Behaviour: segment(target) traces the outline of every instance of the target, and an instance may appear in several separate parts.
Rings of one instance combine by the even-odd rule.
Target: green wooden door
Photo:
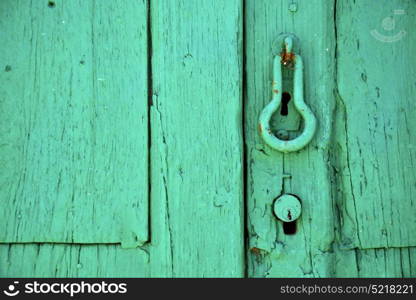
[[[245,133],[247,138],[248,174],[247,187],[249,243],[248,247],[249,275],[256,277],[318,277],[339,276],[354,277],[415,276],[416,216],[415,202],[416,174],[413,163],[415,156],[415,135],[412,130],[416,121],[411,115],[415,112],[415,37],[412,31],[416,24],[416,3],[409,1],[276,1],[246,1],[247,88]],[[271,96],[271,54],[276,52],[273,42],[280,32],[293,32],[299,37],[300,49],[305,65],[304,84],[306,102],[310,105],[318,120],[318,128],[315,137],[307,148],[297,153],[281,154],[265,146],[256,133],[256,122],[260,112]],[[272,212],[273,199],[283,193],[293,193],[300,197],[302,204],[302,216],[296,223],[296,232],[285,233],[284,223],[277,221]],[[276,115],[277,119],[292,119],[292,123],[286,122],[275,128],[293,131],[293,122],[298,122],[290,105],[287,117]]]
[[[371,1],[277,0],[141,0],[128,2],[120,0],[55,1],[3,0],[0,6],[0,277],[235,277],[412,277],[416,275],[416,212],[414,196],[416,192],[415,112],[416,38],[412,30],[416,24],[416,3],[412,1]],[[295,48],[304,60],[304,100],[317,118],[317,130],[312,141],[303,150],[284,154],[268,147],[258,133],[259,114],[272,98],[272,59],[282,51],[279,37],[284,31],[295,34]],[[278,136],[283,129],[292,138],[302,132],[303,122],[294,107],[293,71],[285,69],[282,82],[287,106],[272,115],[271,130]],[[303,204],[299,220],[286,224],[275,217],[272,206],[276,197],[290,193],[297,195]]]
[[[0,276],[129,276],[133,277],[154,276],[243,276],[245,267],[244,236],[242,94],[242,1],[219,1],[215,6],[209,1],[125,1],[121,0],[79,1],[66,0],[40,1],[19,0],[0,2],[1,51],[0,55],[3,68],[1,75],[1,133]]]

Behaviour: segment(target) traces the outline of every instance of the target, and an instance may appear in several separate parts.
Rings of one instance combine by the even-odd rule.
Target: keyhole
[[[282,101],[280,114],[284,116],[287,116],[288,114],[288,104],[291,99],[291,97],[290,93],[286,92],[283,92],[282,95]]]
[[[292,235],[296,233],[296,220],[294,221],[292,221],[293,217],[290,209],[288,209],[286,214],[289,221],[290,222],[283,222],[283,230],[286,235]]]
[[[296,220],[292,222],[283,222],[283,228],[284,234],[288,235],[292,235],[296,233],[297,228],[296,224]]]
[[[288,210],[287,216],[290,221],[292,220],[292,217],[291,212],[292,211]]]

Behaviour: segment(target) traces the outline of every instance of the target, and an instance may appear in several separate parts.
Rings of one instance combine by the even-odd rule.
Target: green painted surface
[[[0,43],[8,46],[0,48],[0,277],[244,277],[416,277],[415,209],[414,200],[416,175],[414,170],[415,84],[415,40],[412,30],[415,26],[416,3],[412,1],[383,1],[376,9],[371,1],[269,0],[153,0],[128,2],[120,0],[56,1],[53,7],[48,6],[48,1],[0,1]],[[266,146],[259,135],[257,126],[260,112],[271,99],[273,57],[281,51],[276,42],[283,31],[296,34],[295,47],[304,61],[304,99],[318,120],[316,135],[302,151],[283,154]],[[302,215],[296,220],[296,234],[285,234],[282,223],[273,214],[273,200],[283,193],[295,193],[302,201]],[[275,112],[271,122],[272,130],[286,129],[292,139],[302,131],[301,119],[290,100],[287,117]],[[284,70],[283,75],[283,92],[293,93],[293,70]],[[401,30],[407,32],[391,43],[384,39]],[[289,5],[295,2],[298,10],[290,12]]]
[[[21,234],[33,234],[25,242],[36,241],[40,244],[5,244],[0,246],[0,276],[54,276],[65,277],[78,276],[185,277],[243,277],[245,268],[244,235],[242,96],[242,45],[243,8],[241,0],[222,1],[213,6],[211,1],[152,1],[151,5],[143,1],[85,1],[69,5],[66,1],[56,1],[55,8],[49,8],[46,1],[37,1],[34,8],[22,8],[29,1],[3,2],[8,20],[1,25],[12,33],[15,23],[24,26],[18,11],[26,17],[28,25],[37,14],[37,22],[50,22],[50,26],[37,30],[40,38],[44,28],[47,35],[56,34],[56,39],[48,42],[47,46],[61,45],[60,53],[51,51],[38,66],[45,74],[45,79],[37,83],[41,91],[51,88],[57,81],[65,92],[62,106],[53,106],[56,97],[35,99],[54,107],[54,114],[66,112],[67,101],[79,101],[77,111],[59,119],[51,113],[48,126],[39,131],[47,142],[57,125],[85,124],[73,133],[79,136],[101,117],[102,129],[87,133],[107,143],[94,152],[94,145],[80,140],[73,141],[74,145],[85,148],[89,153],[86,167],[98,160],[105,164],[94,167],[107,171],[109,177],[94,175],[85,170],[86,180],[102,180],[101,187],[107,190],[106,198],[90,195],[102,219],[96,221],[102,226],[90,240],[53,239],[50,231],[36,232],[21,228]],[[115,230],[114,220],[128,218],[131,211],[150,218],[151,237],[149,243],[134,249],[123,249],[118,245],[108,245],[121,241],[108,235],[108,231]],[[134,200],[146,199],[147,180],[151,183],[151,215],[137,207],[115,211],[116,206],[129,192],[122,183],[133,184],[134,190],[142,192]],[[13,71],[2,73],[3,77],[14,85],[21,84],[18,78],[24,76],[10,61],[18,43],[17,39],[11,46],[3,63],[12,65]],[[38,91],[32,85],[18,107],[22,109],[33,108],[31,102]],[[4,90],[8,97],[1,107],[11,110],[11,98],[21,91],[16,86],[11,90]],[[147,48],[151,54],[152,91],[147,87]],[[148,123],[146,110],[150,108],[151,138],[150,162],[147,153]],[[68,165],[63,175],[74,177],[82,182],[83,178],[74,174],[76,166]],[[152,26],[152,48],[148,43],[146,22],[149,18]],[[88,221],[76,223],[81,234],[88,231]],[[64,201],[72,198],[52,190],[50,200],[59,196]],[[125,170],[114,169],[113,160],[127,166]],[[43,188],[49,187],[49,180],[57,180],[56,176],[52,176],[39,185]],[[35,116],[43,116],[45,107],[36,107]],[[22,60],[34,64],[28,53],[22,53]],[[52,64],[59,60],[62,73],[56,72]],[[7,213],[12,226],[22,224]],[[141,231],[146,228],[145,224],[134,224],[134,229]],[[46,222],[56,213],[50,212],[40,220]],[[11,234],[8,242],[23,242]],[[30,80],[37,75],[33,69],[28,69]],[[91,188],[90,181],[75,188]],[[31,36],[22,27],[14,31]],[[87,203],[79,203],[85,207],[79,213],[86,215]],[[151,164],[151,173],[147,176],[147,163]],[[147,94],[151,94],[152,104],[148,105]],[[57,163],[49,167],[62,168],[62,163]],[[36,186],[33,182],[26,182],[27,186],[32,188]],[[68,220],[60,219],[61,224],[69,225]],[[46,199],[40,207],[49,207]],[[7,195],[2,195],[2,200],[10,201]],[[61,26],[57,34],[54,24]],[[20,175],[20,170],[13,165],[14,170]],[[83,15],[73,18],[81,10]],[[81,85],[85,90],[74,90]],[[92,241],[95,245],[81,244]],[[71,241],[78,244],[61,244]],[[106,216],[106,208],[112,213]],[[2,124],[10,126],[4,119]],[[16,120],[20,114],[14,113]],[[44,243],[53,241],[59,244]],[[75,34],[82,30],[81,36]]]
[[[151,1],[152,37],[152,103],[151,109],[152,139],[151,155],[152,243],[151,260],[153,276],[201,276],[240,277],[244,275],[244,238],[243,159],[242,118],[242,21],[242,2],[238,0],[216,1],[214,6],[211,0],[196,1],[176,0]]]
[[[257,1],[246,1],[247,96],[246,101],[246,123],[248,163],[248,226],[249,232],[248,253],[249,275],[257,277],[284,277],[291,276],[312,277],[341,276],[376,277],[381,276],[410,277],[415,275],[413,248],[381,248],[414,246],[415,226],[414,192],[416,175],[413,166],[416,152],[413,146],[415,118],[410,115],[414,112],[415,69],[411,62],[414,57],[415,38],[410,34],[415,25],[415,3],[410,1],[390,1],[373,9],[374,4],[369,1],[354,2],[340,1],[298,1],[296,13],[288,12],[289,1]],[[305,98],[318,118],[318,132],[310,146],[299,152],[282,155],[264,146],[256,133],[255,122],[260,110],[267,102],[270,96],[272,58],[275,53],[275,37],[282,32],[293,32],[299,37],[301,54],[305,62]],[[282,231],[283,224],[275,219],[272,212],[273,199],[283,193],[294,193],[302,199],[302,216],[297,222],[297,233],[289,236]],[[372,29],[378,29],[385,34],[393,35],[403,30],[408,34],[400,40],[389,43],[375,39]],[[290,107],[288,117],[277,115],[274,129],[294,129],[281,119],[293,119],[294,108]],[[388,16],[394,16],[396,23],[395,31],[382,31]],[[283,91],[291,92],[290,81],[283,79]],[[395,15],[401,8],[405,14]]]
[[[245,126],[247,147],[248,171],[247,189],[249,238],[248,245],[248,260],[249,276],[265,277],[323,277],[332,275],[331,256],[334,233],[334,223],[331,193],[330,174],[327,167],[332,121],[332,114],[335,104],[333,96],[335,65],[335,33],[333,19],[333,5],[328,1],[299,1],[298,10],[294,15],[288,11],[289,1],[254,1],[246,1],[246,35],[247,71],[246,118]],[[275,41],[281,32],[294,32],[300,41],[299,50],[304,62],[304,93],[305,101],[318,119],[317,131],[314,138],[309,145],[299,152],[283,154],[265,146],[258,135],[256,125],[261,110],[268,102],[271,96],[272,60],[277,51]],[[294,193],[302,199],[302,216],[297,222],[297,231],[295,235],[284,235],[282,223],[275,218],[272,211],[273,200],[283,193]],[[282,92],[288,91],[285,85]],[[291,176],[284,179],[285,174]]]
[[[146,4],[141,2],[103,1],[98,4],[91,1],[56,1],[55,7],[48,7],[48,1],[4,1],[0,4],[2,33],[0,44],[8,46],[0,49],[1,66],[10,66],[0,73],[1,88],[0,153],[2,170],[0,180],[0,242],[111,243],[123,242],[126,246],[136,246],[147,241],[148,204],[147,149],[147,75]],[[125,40],[137,40],[133,49]]]
[[[338,206],[342,208],[342,245],[350,249],[355,247],[364,248],[399,247],[416,246],[416,172],[415,168],[416,156],[416,119],[414,115],[416,108],[416,68],[415,64],[416,40],[412,31],[416,26],[416,4],[410,1],[384,1],[385,5],[374,7],[367,2],[353,4],[340,1],[337,8],[339,17],[338,22],[338,98],[340,115],[336,118],[338,123],[334,143],[339,162],[338,171],[340,194]],[[389,20],[395,20],[395,29],[391,31],[383,29]],[[400,38],[400,31],[405,31],[406,35],[395,41],[392,37]],[[404,15],[397,13],[398,9],[404,10]],[[365,17],[371,9],[371,18]],[[382,33],[385,40],[380,38]]]
[[[336,253],[333,264],[334,272],[334,276],[339,277],[360,277],[364,278],[369,277],[382,278],[387,277],[400,278],[407,277],[416,278],[416,272],[415,264],[416,260],[416,247],[407,247],[405,248],[387,248],[344,250],[334,249]]]
[[[140,248],[128,249],[124,249],[117,245],[55,244],[50,243],[48,244],[12,244],[0,246],[0,277],[61,277],[65,278],[70,277],[150,277],[149,255],[146,251]]]
[[[288,35],[284,39],[283,48],[284,54],[276,54],[273,60],[273,69],[272,90],[273,96],[271,101],[262,111],[259,118],[259,132],[262,137],[265,144],[271,148],[284,153],[295,152],[304,148],[312,139],[316,130],[316,118],[304,101],[303,88],[303,60],[299,53],[293,51],[292,46],[293,42],[292,37]],[[301,133],[294,138],[288,139],[282,139],[272,131],[270,125],[273,114],[282,114],[283,104],[283,94],[282,90],[283,84],[283,69],[285,64],[294,64],[293,69],[293,97],[294,107],[297,113],[302,116],[303,122],[303,129]],[[285,55],[295,56],[286,62],[284,60]]]

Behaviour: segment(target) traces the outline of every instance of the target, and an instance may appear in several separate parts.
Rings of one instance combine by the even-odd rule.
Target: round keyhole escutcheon
[[[292,222],[296,220],[300,217],[301,213],[301,203],[298,197],[294,195],[290,194],[285,194],[280,196],[275,200],[274,205],[274,213],[277,218],[284,222]]]

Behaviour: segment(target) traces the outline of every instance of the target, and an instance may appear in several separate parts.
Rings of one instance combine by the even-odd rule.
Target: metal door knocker
[[[273,95],[272,99],[268,105],[262,110],[259,120],[259,131],[262,138],[267,145],[274,149],[285,153],[297,151],[305,147],[312,139],[316,130],[316,119],[309,107],[305,104],[303,96],[303,61],[299,54],[292,52],[293,44],[293,39],[291,35],[285,35],[283,46],[283,52],[279,55],[275,55],[273,62],[273,81],[272,85]],[[270,126],[270,121],[272,116],[280,107],[282,100],[282,65],[287,66],[294,65],[294,86],[293,90],[294,106],[304,120],[304,128],[302,133],[297,137],[291,140],[281,140],[272,133]]]

